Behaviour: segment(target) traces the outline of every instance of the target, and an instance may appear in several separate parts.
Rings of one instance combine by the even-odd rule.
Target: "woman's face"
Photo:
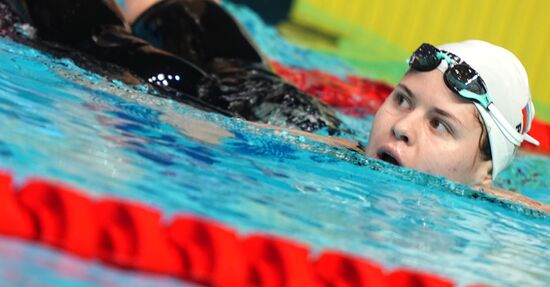
[[[375,116],[367,148],[368,156],[436,175],[444,176],[449,179],[472,185],[476,185],[490,181],[490,175],[491,161],[485,161],[481,160],[480,141],[482,131],[480,120],[473,104],[462,99],[449,90],[443,81],[443,74],[436,69],[429,72],[420,72],[412,71],[406,74],[402,80],[378,111]]]

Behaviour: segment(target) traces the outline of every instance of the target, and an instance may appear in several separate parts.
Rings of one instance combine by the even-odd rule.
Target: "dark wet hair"
[[[482,118],[476,108],[476,117],[481,126],[482,130],[478,145],[481,152],[481,159],[484,161],[492,160],[492,153],[488,133]]]
[[[481,153],[481,160],[484,161],[488,161],[492,160],[492,153],[488,133],[483,120],[478,110],[474,109],[476,114],[476,118],[477,118],[482,130],[479,141],[478,146]],[[493,169],[492,165],[488,173],[492,175]]]

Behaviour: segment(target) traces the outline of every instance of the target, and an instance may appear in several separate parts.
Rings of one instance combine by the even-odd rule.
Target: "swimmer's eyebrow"
[[[453,121],[457,122],[459,125],[464,126],[462,122],[458,118],[446,111],[439,108],[433,108],[433,111],[437,114],[442,115],[440,116],[446,117],[452,120]]]
[[[404,91],[407,95],[408,96],[412,98],[415,98],[416,97],[414,93],[406,86],[403,84],[399,83],[397,86],[403,90],[404,90]]]

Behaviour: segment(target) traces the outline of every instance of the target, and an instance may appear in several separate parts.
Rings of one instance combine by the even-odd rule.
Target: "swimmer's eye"
[[[430,124],[433,129],[438,133],[445,134],[443,133],[453,134],[453,130],[449,124],[445,121],[441,119],[437,118],[433,118],[430,120]]]
[[[401,108],[408,109],[412,108],[412,102],[410,98],[406,95],[405,94],[398,91],[397,90],[394,94],[394,101],[397,105],[397,106]]]

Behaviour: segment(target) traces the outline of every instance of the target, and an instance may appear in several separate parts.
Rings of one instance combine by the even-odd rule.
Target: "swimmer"
[[[490,187],[492,182],[500,172],[510,164],[520,144],[525,141],[537,144],[527,133],[534,115],[526,73],[518,59],[507,50],[482,41],[469,41],[438,46],[424,44],[413,53],[409,61],[410,69],[375,115],[369,141],[364,151],[359,144],[339,138],[318,136],[309,132],[326,127],[337,135],[340,123],[330,108],[286,83],[272,73],[255,47],[232,18],[214,2],[205,0],[167,0],[157,3],[143,11],[135,8],[141,14],[135,17],[131,32],[113,1],[56,1],[66,6],[53,8],[52,0],[8,0],[19,16],[36,27],[38,36],[44,40],[59,43],[92,55],[100,60],[119,65],[130,70],[143,79],[161,83],[171,74],[164,72],[160,80],[158,71],[167,71],[163,65],[172,65],[174,72],[183,71],[195,77],[190,85],[168,87],[173,92],[186,92],[198,100],[193,103],[199,107],[258,122],[267,122],[274,116],[284,116],[289,124],[285,130],[330,144],[355,150],[374,158],[464,183],[500,198],[519,203],[550,214],[550,207],[516,193]],[[83,6],[95,16],[83,16],[76,12]],[[218,35],[224,41],[218,42],[212,35]],[[262,124],[267,127],[276,129],[280,128]],[[199,26],[190,25],[194,20]],[[158,58],[163,61],[149,61]]]
[[[472,40],[459,43],[446,44],[436,47],[429,44],[423,44],[411,55],[409,62],[409,70],[376,114],[373,125],[367,150],[367,155],[400,165],[413,167],[431,174],[441,175],[453,180],[473,185],[480,185],[489,183],[506,167],[510,164],[517,150],[523,141],[538,144],[537,140],[528,135],[534,113],[526,71],[518,59],[509,51],[486,42]]]
[[[462,42],[445,44],[437,47],[423,43],[409,58],[409,69],[397,86],[376,113],[365,152],[367,156],[401,166],[418,170],[469,185],[501,199],[519,203],[550,214],[550,206],[525,197],[520,194],[496,188],[491,185],[498,174],[510,165],[523,141],[538,145],[538,141],[528,135],[535,113],[526,72],[520,61],[508,50],[483,41],[471,40]],[[353,148],[353,144],[339,139],[332,144]]]
[[[409,58],[409,69],[395,89],[376,113],[366,151],[367,156],[461,182],[506,200],[513,201],[550,213],[550,206],[535,201],[515,193],[491,187],[491,183],[513,160],[519,147],[524,141],[538,145],[538,141],[528,135],[535,113],[526,72],[520,61],[508,50],[483,41],[471,40],[463,42],[445,44],[437,47],[423,43]]]
[[[401,166],[418,170],[465,184],[501,199],[519,203],[550,214],[550,206],[523,196],[518,193],[496,188],[491,185],[499,173],[509,166],[523,141],[538,145],[538,141],[528,134],[535,114],[526,71],[520,61],[508,50],[483,41],[470,40],[462,42],[445,44],[437,47],[430,44],[422,44],[408,59],[409,69],[396,87],[376,113],[365,152],[367,156]],[[334,138],[322,139],[315,135],[316,140],[353,149],[355,145],[348,141]],[[303,136],[308,134],[296,132]]]
[[[130,27],[113,0],[0,0],[8,5],[16,18],[23,23],[30,24],[33,28],[31,36],[14,33],[4,33],[19,41],[58,56],[71,58],[78,65],[111,78],[120,78],[131,85],[137,82],[153,85],[161,95],[204,110],[258,122],[278,122],[287,127],[312,132],[323,128],[330,134],[340,134],[349,132],[341,125],[332,108],[286,82],[272,72],[269,66],[245,32],[229,13],[214,1],[204,0],[170,0],[162,1],[143,11]]]

